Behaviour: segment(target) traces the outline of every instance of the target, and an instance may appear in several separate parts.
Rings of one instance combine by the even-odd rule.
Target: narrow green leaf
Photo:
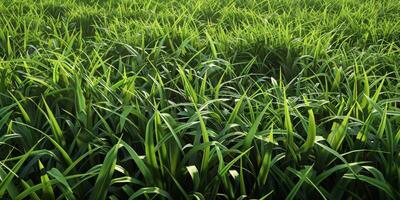
[[[173,199],[168,192],[165,191],[157,187],[145,187],[147,188],[142,188],[140,189],[136,192],[130,196],[128,200],[132,200],[137,198],[143,195],[148,194],[157,194],[161,196],[171,200]]]
[[[53,168],[47,172],[48,174],[60,182],[65,188],[65,190],[63,191],[66,196],[66,197],[68,200],[72,200],[76,199],[73,194],[73,192],[65,176],[56,168]]]
[[[308,113],[309,117],[307,133],[307,138],[304,144],[301,146],[299,151],[302,152],[306,152],[312,148],[315,142],[316,134],[316,124],[314,114],[312,109],[311,108],[308,108]],[[309,104],[305,97],[304,96],[305,105],[309,107]]]
[[[343,120],[339,127],[338,127],[329,134],[327,140],[334,150],[338,150],[341,146],[343,141],[346,136],[346,130],[348,122],[349,119],[351,114],[354,107],[355,106],[353,106]]]
[[[51,184],[49,184],[49,182],[50,180],[44,167],[40,160],[38,160],[39,170],[41,171],[42,175],[40,177],[42,184],[46,186],[42,188],[43,195],[42,198],[45,199],[49,199],[54,200],[55,198],[53,189]]]
[[[63,134],[59,125],[53,113],[47,104],[43,96],[42,98],[43,102],[46,108],[47,112],[46,118],[47,118],[50,125],[53,133],[58,144],[61,144],[61,146],[65,146],[65,140]]]
[[[96,180],[94,187],[92,191],[89,199],[92,200],[102,200],[106,199],[106,198],[113,174],[115,169],[117,158],[117,153],[120,146],[119,142],[117,144],[113,146],[109,152],[107,154],[102,165],[99,173]]]
[[[253,122],[251,127],[249,131],[246,135],[244,139],[243,147],[244,149],[248,149],[250,146],[254,138],[257,131],[258,127],[260,124],[264,116],[264,115],[271,104],[271,102],[269,102],[260,113],[257,117],[255,121]]]

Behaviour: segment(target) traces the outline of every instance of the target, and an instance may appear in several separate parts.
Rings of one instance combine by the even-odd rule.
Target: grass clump
[[[399,54],[400,4],[395,0],[375,1],[344,0],[340,1],[327,0],[231,1],[192,0],[184,1],[68,0],[61,2],[50,0],[0,1],[0,126],[0,198],[9,199],[298,199],[398,199],[400,152],[399,100],[400,88]]]

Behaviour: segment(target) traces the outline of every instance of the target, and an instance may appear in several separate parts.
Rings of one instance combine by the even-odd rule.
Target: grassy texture
[[[266,199],[400,199],[400,83],[400,3],[396,0],[193,0],[117,0],[113,1],[75,0],[2,0],[0,7],[0,198],[11,199]]]

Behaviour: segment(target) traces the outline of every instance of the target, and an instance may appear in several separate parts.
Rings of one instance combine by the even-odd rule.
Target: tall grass
[[[209,0],[166,1],[90,0],[81,1],[28,0],[3,0],[0,4],[0,198],[13,199],[274,199],[398,199],[400,180],[400,109],[399,71],[400,2],[393,0],[376,1],[342,0],[213,1]]]

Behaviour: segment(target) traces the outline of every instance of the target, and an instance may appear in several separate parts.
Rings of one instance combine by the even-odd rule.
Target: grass
[[[400,47],[400,2],[393,0],[280,0],[272,1],[200,0],[174,1],[40,0],[3,0],[0,4],[0,198],[11,199],[266,199],[400,199],[400,108]]]

